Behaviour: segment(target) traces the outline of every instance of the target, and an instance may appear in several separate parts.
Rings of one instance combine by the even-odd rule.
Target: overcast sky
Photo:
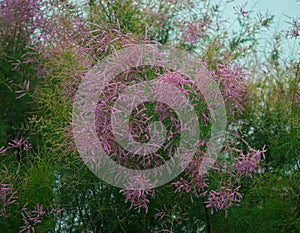
[[[285,15],[292,16],[290,17],[295,17],[300,16],[300,1],[294,0],[251,0],[247,1],[243,0],[235,0],[235,3],[239,5],[243,5],[247,2],[246,9],[250,9],[256,12],[262,11],[264,12],[268,10],[269,10],[270,13],[275,15],[275,20],[277,27],[278,25],[282,28],[286,24],[282,23],[288,19]],[[230,13],[234,13],[234,11],[231,6]]]
[[[274,24],[270,31],[266,31],[265,33],[261,35],[261,38],[269,39],[273,36],[275,31],[283,30],[288,28],[289,26],[285,21],[290,21],[287,16],[294,18],[300,17],[300,0],[247,0],[249,1],[243,0],[235,0],[234,3],[228,4],[224,12],[224,17],[229,19],[236,18],[235,11],[233,8],[235,6],[242,6],[247,3],[245,10],[251,10],[257,13],[259,12],[263,13],[267,11],[271,14],[275,16],[274,20]],[[299,56],[300,51],[299,38],[298,41],[294,39],[295,40],[286,40],[282,47],[287,56],[293,55],[291,56],[295,57]],[[264,42],[261,44],[264,46]]]

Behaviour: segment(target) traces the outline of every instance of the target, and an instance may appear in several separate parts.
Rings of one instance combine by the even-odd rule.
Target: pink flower
[[[182,31],[183,36],[182,37],[184,42],[192,44],[195,44],[199,42],[200,38],[204,36],[206,33],[212,22],[211,21],[207,19],[203,19],[202,21],[196,22],[185,22],[184,24],[184,28]]]
[[[26,94],[29,90],[30,81],[28,79],[27,81],[25,80],[23,84],[23,89],[15,91],[15,93],[22,94],[16,98],[19,99],[26,95]]]
[[[186,191],[184,192],[189,193],[191,191],[191,187],[189,183],[182,177],[180,177],[180,181],[178,181],[174,183],[171,183],[176,187],[178,188],[175,190],[175,194],[177,192]]]
[[[188,180],[187,180],[180,176],[180,180],[171,184],[178,188],[176,188],[175,193],[184,191],[184,192],[192,194],[196,197],[198,198],[202,196],[205,196],[207,191],[205,190],[208,186],[207,180],[207,176],[199,175],[199,166],[198,162],[195,160],[187,167],[188,175]],[[191,197],[192,201],[193,201],[192,195]]]
[[[220,86],[221,92],[223,94],[224,100],[228,107],[231,114],[234,116],[236,112],[241,113],[242,109],[242,104],[246,90],[246,78],[245,80],[246,75],[243,70],[242,67],[237,64],[217,64],[217,70],[212,72],[212,74],[218,82]]]
[[[0,25],[2,30],[0,32],[0,39],[2,34],[3,35],[9,36],[10,40],[18,40],[18,38],[21,34],[29,39],[35,29],[41,28],[46,23],[44,11],[45,7],[47,3],[46,1],[38,0],[4,0],[0,2]]]
[[[48,213],[44,210],[43,205],[37,204],[34,209],[35,210],[29,211],[28,212],[27,203],[23,206],[22,211],[22,213],[21,213],[23,221],[25,225],[21,227],[20,228],[20,233],[25,231],[29,233],[31,232],[35,232],[35,226],[40,223],[41,223],[43,218],[43,217]]]
[[[0,156],[1,156],[5,155],[7,148],[6,148],[2,146],[1,148],[0,146]]]
[[[232,167],[236,170],[239,175],[251,176],[251,173],[256,172],[260,169],[259,163],[261,159],[265,157],[264,153],[266,152],[265,147],[265,145],[261,151],[259,150],[255,150],[248,146],[248,150],[249,150],[247,154],[245,154],[242,152],[241,152],[239,157],[235,159],[234,164],[233,162]]]
[[[1,210],[0,215],[2,216],[6,216],[7,211],[6,207],[10,205],[16,203],[16,196],[17,192],[13,190],[13,185],[11,184],[2,184],[4,183],[0,184],[0,204]]]
[[[28,138],[26,138],[26,139],[21,136],[19,139],[18,137],[14,139],[9,143],[8,142],[9,147],[7,148],[16,148],[21,149],[23,146],[23,150],[27,151],[28,150],[32,148],[31,144],[28,142]]]
[[[241,200],[242,198],[242,196],[238,191],[240,187],[239,185],[238,187],[233,190],[231,188],[221,187],[221,189],[216,191],[212,190],[209,192],[208,201],[204,202],[207,204],[206,207],[207,208],[211,208],[211,212],[212,214],[214,209],[217,210],[217,211],[223,209],[227,210],[228,209],[233,205],[239,205],[235,203],[242,201]]]
[[[123,189],[119,192],[126,196],[126,198],[125,202],[130,202],[131,204],[130,208],[134,207],[140,211],[140,209],[144,208],[147,214],[148,210],[148,206],[149,200],[147,197],[148,195],[153,197],[155,193],[153,189],[144,189],[143,187],[145,182],[149,182],[149,180],[147,180],[141,177],[133,177],[131,181],[131,184],[125,189]],[[139,189],[136,188],[140,187],[139,188]]]
[[[148,206],[149,200],[147,197],[147,195],[149,195],[153,196],[154,194],[154,190],[130,190],[124,189],[120,191],[122,194],[126,196],[126,198],[125,202],[127,203],[129,200],[130,204],[131,202],[130,209],[134,207],[136,210],[137,208],[139,212],[143,207],[145,210],[147,214],[148,210]]]

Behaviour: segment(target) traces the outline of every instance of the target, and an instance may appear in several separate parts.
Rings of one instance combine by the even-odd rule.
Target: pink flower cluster
[[[38,21],[42,19],[37,17],[37,16],[40,11],[42,6],[40,1],[28,0],[4,0],[6,1],[1,1],[1,8],[0,8],[2,15],[2,20],[6,20],[4,22],[8,23],[25,22],[30,22],[33,20]]]
[[[194,195],[198,198],[206,195],[206,191],[205,190],[208,186],[207,182],[207,178],[204,177],[200,175],[198,175],[189,181],[188,181],[182,177],[180,177],[180,180],[171,184],[176,187],[175,193],[185,191],[186,193],[190,193]],[[193,202],[193,198],[191,194],[191,199]]]
[[[182,30],[182,36],[183,40],[185,43],[194,44],[198,43],[201,38],[206,34],[212,22],[211,21],[207,19],[203,19],[202,21],[196,22],[186,22],[184,23],[184,27]]]
[[[144,188],[146,183],[148,184],[149,182],[150,181],[140,176],[136,176],[138,177],[132,177],[130,181],[130,182],[125,189],[120,190],[120,194],[121,193],[126,196],[126,200],[125,201],[127,204],[128,200],[131,204],[130,208],[134,208],[133,207],[139,211],[140,211],[140,209],[144,208],[147,213],[148,211],[148,206],[149,200],[146,196],[152,196],[152,198],[155,194],[154,189],[146,189]]]
[[[9,147],[7,148],[11,148],[24,149],[22,150],[26,151],[32,148],[31,144],[28,142],[28,138],[23,138],[23,136],[19,137],[17,137],[14,139],[9,143],[8,142]]]
[[[266,151],[264,146],[262,150],[255,150],[251,148],[250,147],[246,154],[245,154],[241,151],[239,151],[240,153],[239,157],[234,159],[236,160],[234,162],[232,165],[235,171],[236,170],[239,175],[251,176],[252,173],[258,171],[260,167],[259,168],[259,163],[262,158],[265,158],[264,152],[265,153]]]
[[[29,80],[25,80],[23,84],[23,88],[19,90],[18,90],[14,92],[21,95],[16,98],[19,99],[26,95],[29,90],[30,81]]]
[[[122,189],[120,192],[126,197],[125,201],[126,203],[129,202],[131,203],[130,208],[134,208],[133,207],[139,211],[143,208],[144,208],[147,214],[148,211],[148,206],[149,200],[147,196],[152,196],[153,198],[155,191],[154,193],[154,189],[144,190],[138,190]]]
[[[246,75],[243,70],[241,66],[236,64],[216,64],[217,69],[214,71],[212,71],[212,74],[215,78],[219,86],[225,102],[227,105],[232,116],[237,112],[241,113],[242,109],[242,104],[246,90]]]
[[[159,166],[167,159],[172,159],[172,154],[177,145],[173,141],[180,138],[181,126],[180,122],[173,116],[172,109],[160,102],[155,103],[154,109],[154,113],[150,116],[146,114],[147,110],[146,105],[140,104],[132,114],[133,118],[130,123],[131,129],[131,133],[135,139],[142,139],[143,142],[148,139],[149,126],[154,116],[159,115],[159,121],[163,121],[167,119],[173,129],[167,133],[167,140],[161,150],[164,157],[158,153],[153,153],[146,156],[140,156],[122,149],[115,141],[112,132],[110,124],[110,110],[114,101],[125,86],[138,81],[144,81],[139,74],[143,74],[142,67],[137,70],[131,70],[120,75],[107,86],[102,96],[100,96],[98,106],[96,110],[96,128],[101,142],[107,154],[110,154],[113,159],[123,166],[138,169],[146,169]],[[199,169],[205,154],[209,137],[205,133],[204,128],[208,126],[209,116],[207,115],[205,103],[201,94],[195,90],[193,82],[178,73],[156,67],[156,74],[160,82],[174,85],[186,95],[193,103],[202,104],[204,110],[198,113],[202,115],[203,127],[197,151],[193,161],[186,167],[186,174],[173,183],[176,193],[185,192],[189,194],[192,199],[208,196],[210,202],[209,207],[217,209],[228,208],[234,203],[240,200],[241,196],[236,189],[230,193],[230,189],[221,188],[221,191],[213,191],[209,192],[208,183],[209,173],[203,175],[199,175]],[[218,83],[220,90],[232,116],[237,112],[241,112],[246,86],[246,80],[243,69],[239,65],[223,64],[216,64],[216,70],[210,72]],[[211,172],[224,172],[230,176],[229,182],[224,182],[223,187],[231,187],[236,183],[231,183],[232,179],[238,176],[250,176],[259,169],[259,161],[264,155],[265,150],[259,151],[253,149],[249,146],[246,154],[233,147],[224,148],[232,155],[226,163],[222,163],[222,158],[216,163]],[[121,193],[126,196],[126,202],[131,202],[131,208],[134,207],[139,210],[143,207],[147,212],[149,200],[147,196],[154,196],[154,190],[145,189],[142,187],[136,188],[136,184],[146,182],[145,180],[140,181],[135,180],[132,187],[121,190]],[[220,204],[212,203],[213,198],[221,198],[226,203]],[[229,139],[227,142],[232,145]],[[204,62],[203,66],[208,66]]]
[[[22,209],[22,213],[21,213],[23,221],[24,221],[25,225],[20,228],[20,232],[24,232],[26,231],[29,233],[32,231],[33,232],[35,232],[35,225],[42,222],[42,219],[43,217],[46,213],[47,212],[43,210],[43,205],[39,205],[39,204],[36,205],[34,210],[32,211],[28,211],[27,207],[27,203]]]
[[[21,227],[19,232],[35,233],[36,231],[36,229],[35,229],[38,224],[42,222],[43,218],[47,215],[54,215],[58,214],[60,215],[63,210],[64,209],[56,209],[51,206],[51,210],[50,211],[46,211],[43,206],[44,205],[37,204],[32,211],[29,211],[27,207],[27,204],[25,204],[22,209],[22,214],[21,212],[22,218],[22,219],[25,225]]]
[[[17,191],[14,191],[13,186],[14,185],[10,184],[1,183],[0,186],[0,206],[1,210],[0,212],[0,216],[6,216],[7,212],[7,207],[12,204],[16,204],[16,197]]]
[[[0,35],[9,35],[10,39],[17,40],[17,38],[24,37],[28,39],[31,34],[37,29],[41,27],[45,24],[45,16],[43,10],[45,2],[40,0],[5,0],[0,2],[0,19],[1,27]]]
[[[0,146],[0,156],[1,156],[5,155],[7,148],[6,149],[3,145],[1,148]]]
[[[202,150],[198,149],[198,151],[196,155],[196,158],[190,163],[186,169],[187,174],[187,178],[180,177],[179,181],[172,183],[176,188],[175,193],[177,192],[181,192],[183,191],[187,193],[190,193],[191,200],[193,201],[193,196],[197,198],[205,196],[207,194],[208,182],[208,174],[200,175],[199,173],[199,169],[201,165],[202,159],[204,155],[204,153]]]
[[[239,185],[238,187],[233,190],[231,188],[225,187],[221,187],[220,190],[212,190],[209,192],[208,201],[206,201],[206,208],[211,208],[211,213],[213,213],[213,210],[220,210],[225,209],[225,210],[229,209],[232,205],[238,205],[237,202],[240,202],[242,198],[242,195],[238,192],[240,187]]]

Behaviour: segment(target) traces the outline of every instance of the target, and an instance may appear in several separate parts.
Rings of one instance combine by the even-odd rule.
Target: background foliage
[[[223,2],[203,1],[136,1],[130,0],[100,1],[92,0],[84,2],[32,0],[1,0],[0,5],[0,160],[0,232],[293,232],[300,232],[300,188],[299,184],[300,152],[300,57],[286,57],[278,48],[284,40],[296,40],[299,45],[300,19],[289,19],[289,25],[286,31],[278,32],[263,58],[259,49],[261,32],[271,26],[275,16],[247,11],[246,6],[237,6],[237,25],[233,29],[222,17]],[[242,187],[237,191],[244,197],[238,206],[233,205],[228,208],[210,208],[208,201],[212,190],[219,190],[228,176],[224,173],[218,173],[213,170],[207,178],[210,190],[197,196],[182,188],[179,193],[171,183],[156,189],[144,198],[150,202],[141,207],[132,201],[125,201],[129,194],[107,184],[95,177],[78,156],[72,137],[70,120],[74,93],[86,71],[106,56],[127,45],[136,43],[157,43],[187,50],[196,58],[200,58],[205,63],[216,79],[225,80],[220,87],[224,95],[230,99],[226,103],[229,117],[228,136],[230,143],[237,144],[240,151],[228,149],[229,157],[224,156],[224,161],[220,161],[219,168],[223,169],[226,162],[233,163],[229,158],[251,151],[266,149],[264,159],[249,176],[229,176]],[[186,181],[187,190],[200,187],[187,173],[182,176]],[[227,84],[228,77],[232,77],[235,83],[238,76],[243,76],[245,82],[235,84],[237,89]]]

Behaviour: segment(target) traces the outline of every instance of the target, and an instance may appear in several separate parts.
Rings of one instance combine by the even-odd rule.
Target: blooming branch
[[[14,139],[9,143],[8,142],[9,147],[7,148],[16,148],[21,149],[22,147],[24,151],[26,151],[32,148],[31,144],[28,142],[28,138],[23,138],[23,136],[22,136],[19,138],[17,137]]]
[[[7,212],[7,207],[12,204],[16,204],[16,197],[17,191],[14,191],[13,189],[13,185],[11,184],[7,184],[1,183],[0,186],[0,204],[1,210],[0,215],[2,216],[6,216]]]
[[[204,203],[207,203],[206,208],[211,208],[211,212],[212,214],[214,209],[219,210],[223,209],[227,210],[228,209],[233,205],[238,205],[237,202],[240,202],[242,198],[242,195],[238,192],[240,187],[239,185],[238,187],[233,190],[231,188],[225,187],[221,187],[221,189],[219,190],[212,190],[209,192],[208,201]]]

